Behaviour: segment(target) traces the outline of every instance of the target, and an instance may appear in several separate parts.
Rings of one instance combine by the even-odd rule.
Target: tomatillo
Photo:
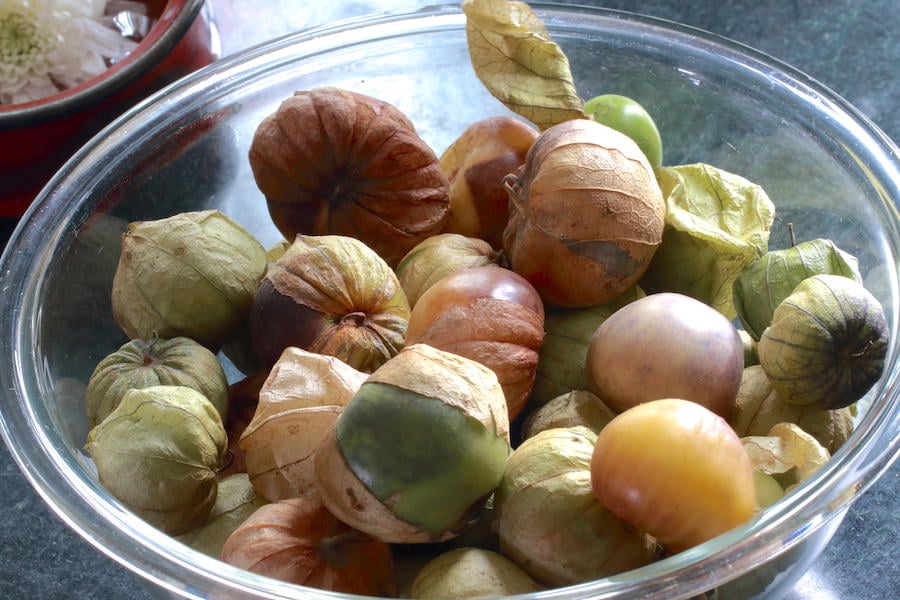
[[[655,168],[662,165],[662,144],[660,135],[654,120],[644,107],[634,100],[626,96],[611,94],[605,94],[594,97],[586,102],[583,107],[584,114],[594,120],[619,131],[627,135],[634,140],[646,156],[651,166]]]

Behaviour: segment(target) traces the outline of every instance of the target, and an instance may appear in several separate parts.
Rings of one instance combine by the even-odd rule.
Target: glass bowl
[[[154,24],[132,52],[99,75],[83,83],[42,99],[20,104],[0,105],[0,163],[5,167],[0,177],[0,217],[18,218],[50,178],[77,149],[116,117],[148,95],[215,60],[220,54],[217,35],[202,0],[143,0],[148,15]]]
[[[87,430],[82,390],[96,362],[126,340],[111,316],[109,291],[118,257],[118,236],[130,220],[162,218],[178,211],[217,207],[252,231],[266,247],[280,239],[250,173],[246,152],[256,125],[293,91],[328,84],[352,89],[392,102],[409,116],[438,154],[473,120],[507,112],[481,85],[470,66],[462,16],[456,4],[351,21],[282,38],[220,62],[178,82],[126,113],[83,147],[47,185],[22,220],[3,254],[0,328],[3,435],[25,475],[58,515],[99,549],[146,579],[160,593],[195,598],[336,598],[334,594],[292,586],[228,566],[186,547],[138,519],[102,488],[82,448]],[[655,19],[599,9],[534,4],[534,8],[568,56],[581,97],[615,92],[636,98],[655,116],[665,144],[665,164],[707,162],[762,184],[778,208],[770,248],[788,246],[788,222],[802,238],[828,237],[859,258],[866,285],[883,302],[892,334],[885,375],[861,403],[855,432],[826,466],[772,508],[720,537],[644,568],[586,584],[540,593],[539,598],[690,598],[715,590],[718,599],[780,597],[794,584],[832,537],[847,509],[897,457],[900,426],[898,383],[898,283],[900,164],[897,147],[853,107],[808,77],[753,50],[698,30]]]

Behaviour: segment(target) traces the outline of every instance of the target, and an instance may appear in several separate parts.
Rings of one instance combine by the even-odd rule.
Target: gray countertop
[[[837,92],[863,112],[894,140],[900,140],[900,8],[895,0],[730,0],[726,2],[686,2],[682,0],[660,0],[595,2],[583,0],[579,3],[638,12],[695,26],[742,42],[796,67]],[[152,598],[135,576],[76,535],[44,503],[24,479],[4,446],[0,446],[0,557],[0,598],[79,599]],[[791,593],[788,600],[874,600],[900,597],[900,564],[897,559],[900,479],[900,462],[896,462],[852,507],[830,545]],[[302,2],[298,0],[208,0],[221,31],[224,54],[230,54],[269,38],[344,17],[431,4],[409,0]]]

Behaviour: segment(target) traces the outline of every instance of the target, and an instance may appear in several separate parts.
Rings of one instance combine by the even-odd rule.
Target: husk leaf
[[[758,341],[764,330],[771,322],[774,311],[783,300],[790,295],[798,284],[808,277],[819,274],[841,275],[862,283],[857,259],[839,248],[830,240],[819,238],[797,244],[787,249],[770,251],[747,266],[736,278],[733,289],[734,303],[738,316],[749,334]]]
[[[742,443],[755,469],[770,475],[782,475],[792,471],[794,483],[799,484],[810,476],[830,459],[830,453],[818,443],[815,439],[793,423],[779,423],[771,428],[766,436],[748,436],[742,438]]]
[[[471,61],[476,73],[491,94],[513,111],[532,122],[542,130],[564,121],[579,118],[586,118],[582,110],[583,102],[577,95],[567,57],[563,51],[550,37],[543,23],[525,2],[505,0],[464,0],[461,7],[466,16],[466,32]]]
[[[734,280],[745,267],[767,251],[770,228],[774,219],[775,206],[761,187],[742,177],[704,163],[657,168],[656,172],[666,203],[666,223],[662,242],[640,284],[648,293],[664,291],[683,293],[708,304],[729,318],[736,317],[732,289]]]

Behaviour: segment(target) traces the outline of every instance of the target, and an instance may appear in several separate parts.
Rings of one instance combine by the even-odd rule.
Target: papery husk
[[[315,493],[314,454],[323,437],[332,427],[343,407],[351,399],[367,376],[334,357],[309,352],[289,346],[271,370],[259,393],[259,402],[253,418],[241,435],[239,446],[243,452],[247,471],[255,488],[266,498],[273,501]]]
[[[324,503],[339,519],[383,541],[393,543],[412,543],[435,542],[456,537],[471,519],[469,512],[477,509],[499,480],[509,447],[509,425],[504,395],[493,372],[475,361],[421,344],[415,344],[407,347],[368,378],[316,452],[315,460],[317,488]],[[358,415],[353,410],[358,402],[371,402],[370,388],[377,394],[386,393],[395,401],[405,403],[412,412],[417,403],[425,403],[410,418],[439,407],[443,410],[457,410],[470,428],[475,422],[480,426],[479,435],[489,440],[502,441],[505,451],[500,465],[474,449],[486,442],[479,437],[467,444],[455,437],[456,429],[419,429],[417,436],[445,436],[442,440],[435,439],[431,447],[417,444],[406,449],[405,455],[415,455],[416,465],[401,466],[404,457],[372,446],[373,438],[388,435],[391,444],[403,444],[407,437],[368,417],[368,412]],[[421,523],[414,515],[405,520],[401,516],[408,499],[434,493],[434,484],[447,487],[441,496],[449,500],[452,508],[440,513],[440,520],[447,524],[436,527]],[[462,474],[419,469],[432,451],[449,443],[455,445],[464,466],[477,459],[481,471],[475,477],[470,470]],[[373,464],[366,466],[348,463],[339,435],[356,443],[361,435],[366,441],[365,461]],[[379,464],[402,476],[402,480],[372,480],[380,486],[400,486],[383,497],[376,496],[370,484],[362,482],[376,476],[381,471],[372,467],[379,461],[388,461]],[[498,471],[490,487],[480,488],[494,471]],[[466,481],[444,481],[444,477],[462,476]],[[425,511],[433,513],[438,507],[429,503]],[[350,452],[354,457],[359,448],[354,445]]]
[[[586,427],[596,434],[615,417],[616,413],[611,409],[598,397],[589,391],[585,390],[574,390],[554,398],[529,414],[522,426],[522,440],[530,438],[545,430],[581,426]]]
[[[389,597],[394,595],[396,588],[393,563],[390,547],[369,537],[334,518],[316,495],[300,498],[288,499],[262,506],[228,537],[224,545],[221,557],[223,561],[246,570],[290,583],[343,593]]]
[[[259,400],[253,419],[245,431],[245,436],[260,428],[261,423],[288,410],[324,406],[342,406],[347,403],[368,375],[353,368],[335,357],[316,353],[293,347],[287,347],[269,372],[259,392]]]
[[[665,227],[662,242],[640,283],[648,293],[675,292],[690,296],[714,308],[731,320],[737,315],[733,302],[733,283],[743,269],[767,251],[770,231],[776,208],[762,187],[738,175],[705,163],[661,167],[655,171],[666,203]]]
[[[424,292],[443,277],[457,271],[467,268],[496,264],[500,255],[484,240],[455,233],[443,233],[428,238],[415,247],[400,261],[395,270],[402,287],[412,308]]]
[[[266,253],[268,262],[276,262],[287,250],[291,245],[290,241],[282,239],[267,248]]]
[[[729,422],[739,436],[765,436],[773,426],[783,422],[793,423],[812,436],[830,453],[836,452],[852,433],[854,428],[852,412],[849,407],[829,410],[811,406],[794,405],[781,400],[773,388],[761,366],[755,365],[745,369],[734,407]]]
[[[744,327],[752,338],[757,341],[767,326],[771,323],[774,311],[783,300],[790,295],[796,286],[808,277],[819,274],[841,275],[862,283],[862,278],[859,272],[858,261],[855,257],[843,251],[831,240],[819,238],[797,244],[787,249],[770,251],[745,267],[735,279],[732,292],[735,310]]]
[[[255,488],[271,502],[315,493],[314,459],[315,453],[324,436],[331,428],[341,412],[342,406],[321,406],[288,410],[259,423],[259,428],[241,441],[247,471]]]
[[[484,240],[494,248],[501,249],[503,232],[507,223],[509,214],[509,196],[503,184],[504,177],[515,173],[524,162],[528,151],[540,133],[536,128],[520,119],[505,115],[493,115],[473,122],[452,142],[440,156],[440,164],[450,183],[450,204],[449,217],[443,231],[456,233]]]
[[[96,366],[89,380],[84,404],[90,426],[98,425],[118,404],[125,392],[130,389],[161,385],[181,385],[195,389],[203,394],[216,407],[224,422],[228,413],[228,384],[226,376],[217,356],[205,347],[189,338],[179,337],[166,340],[156,338],[147,340],[135,339],[124,344],[119,349],[103,358]]]
[[[424,343],[410,345],[403,349],[403,360],[391,361],[369,376],[366,382],[379,382],[405,389],[420,395],[440,400],[463,411],[466,415],[479,421],[489,430],[499,437],[509,437],[509,420],[503,405],[496,402],[498,389],[502,397],[502,390],[494,373],[473,360],[434,348]],[[409,364],[414,362],[416,377],[411,377]]]
[[[802,281],[774,311],[772,322],[763,333],[758,345],[759,361],[770,382],[782,400],[791,404],[815,406],[822,409],[834,409],[848,406],[860,400],[880,378],[884,370],[888,347],[889,329],[884,309],[877,299],[861,284],[848,277],[826,274],[812,276]]]
[[[391,543],[428,543],[446,540],[458,535],[453,531],[445,531],[437,535],[431,531],[400,519],[357,478],[343,457],[332,429],[323,440],[315,455],[315,463],[317,475],[317,489],[329,510],[341,521],[354,524],[363,524],[367,533],[376,539]]]
[[[591,306],[610,301],[633,286],[645,271],[662,239],[666,207],[652,168],[635,142],[624,134],[591,120],[581,119],[564,122],[544,131],[531,148],[525,164],[517,176],[507,177],[507,188],[510,193],[510,219],[504,234],[504,247],[512,268],[532,283],[547,305],[572,308]]]
[[[508,108],[544,129],[570,119],[584,118],[583,103],[577,94],[566,54],[550,37],[545,25],[526,2],[501,0],[464,0],[461,6],[466,16],[466,33],[470,59],[476,74],[489,91]]]
[[[293,240],[296,235],[343,235],[360,239],[393,266],[417,243],[439,232],[446,218],[449,205],[448,182],[440,168],[436,154],[418,134],[412,122],[395,106],[364,94],[329,86],[296,92],[281,103],[276,111],[262,121],[255,132],[249,151],[249,159],[255,181],[265,196],[271,218],[286,239]]]
[[[199,527],[177,537],[179,541],[213,558],[219,559],[226,539],[247,519],[261,506],[269,502],[253,488],[246,473],[237,473],[219,480],[216,500],[206,521]]]
[[[524,571],[513,562],[498,552],[479,548],[466,547],[449,550],[432,559],[423,566],[412,583],[410,597],[417,599],[459,599],[507,596],[542,591],[544,587],[536,582]]]
[[[202,523],[208,516],[216,499],[217,483],[216,472],[223,462],[227,446],[226,434],[220,417],[214,406],[198,391],[182,386],[153,386],[127,391],[119,404],[104,421],[90,431],[85,448],[97,467],[100,482],[117,498],[137,514],[155,526],[172,535],[183,533]]]
[[[803,482],[830,459],[831,454],[811,436],[794,423],[779,423],[772,427],[765,436],[744,436],[741,440],[754,468],[766,474],[778,476],[790,473],[790,482],[785,488],[788,492],[793,485]]]
[[[592,491],[590,465],[597,434],[585,427],[548,429],[523,442],[511,455],[503,479],[494,496],[496,526],[503,552],[539,582],[549,586],[571,585],[616,574],[648,564],[653,558],[656,546],[653,540],[613,514],[600,503]]]
[[[514,420],[524,409],[534,381],[538,359],[538,353],[544,337],[544,312],[537,313],[531,308],[508,300],[497,298],[476,298],[466,306],[454,305],[441,312],[420,335],[407,337],[407,344],[421,343],[474,360],[492,370],[496,375],[505,395],[510,421]]]
[[[122,251],[112,286],[112,315],[131,339],[188,337],[214,350],[235,335],[245,318],[259,283],[266,271],[266,252],[260,243],[245,229],[217,209],[182,213],[164,219],[131,223],[122,237]]]
[[[357,239],[336,235],[314,236],[298,235],[292,244],[276,262],[271,263],[253,303],[250,314],[254,343],[262,360],[272,365],[286,346],[297,346],[313,352],[335,356],[359,370],[370,372],[399,351],[403,346],[409,315],[409,305],[401,285],[394,272],[373,250]],[[291,321],[299,318],[321,323],[299,332],[291,330]],[[267,304],[264,290],[268,287],[283,298],[275,308]],[[284,316],[277,308],[285,309],[289,306],[297,310],[297,315]]]

